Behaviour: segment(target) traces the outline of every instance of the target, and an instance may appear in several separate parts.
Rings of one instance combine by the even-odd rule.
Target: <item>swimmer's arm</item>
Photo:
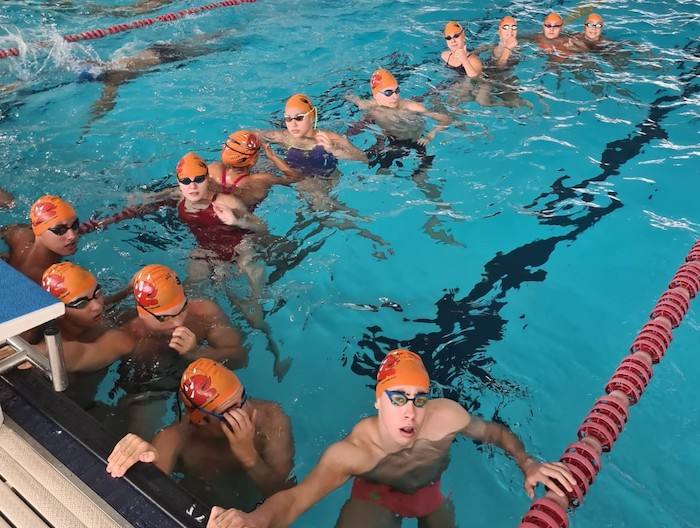
[[[240,333],[237,329],[233,327],[224,313],[219,306],[212,302],[211,306],[209,329],[206,338],[208,346],[202,346],[193,353],[187,354],[187,358],[204,357],[220,361],[225,361],[228,366],[233,369],[245,368],[248,364],[248,350],[242,345],[242,341]]]
[[[355,474],[360,474],[357,470],[359,449],[347,441],[343,440],[330,446],[322,456],[318,464],[300,484],[290,489],[278,493],[269,498],[258,508],[250,514],[250,520],[254,522],[254,526],[262,528],[286,528],[308,509],[328,494],[341,486]]]
[[[4,190],[0,188],[0,208],[9,208],[14,206],[14,198],[11,194]]]
[[[528,455],[522,443],[515,434],[506,427],[495,422],[486,421],[471,414],[469,422],[460,432],[465,436],[482,443],[492,444],[502,449],[513,459],[524,473],[529,464],[536,460]]]
[[[285,130],[256,130],[256,134],[260,136],[264,141],[272,143],[287,143],[287,138]]]
[[[506,46],[500,42],[493,49],[493,56],[496,60],[496,65],[500,67],[505,66],[512,53],[513,49]]]
[[[482,63],[480,59],[476,53],[472,52],[472,53],[464,57],[461,64],[466,73],[468,77],[472,78],[476,77],[482,73],[483,67]]]
[[[333,146],[333,150],[332,154],[341,159],[359,161],[364,163],[368,163],[368,159],[365,153],[356,147],[345,137],[339,134],[333,133],[328,133],[332,140]]]
[[[152,444],[157,453],[157,459],[152,463],[166,474],[170,475],[174,469],[184,445],[185,434],[184,431],[184,424],[176,424],[165,428],[158,433],[153,439]]]
[[[109,365],[118,359],[129,354],[134,350],[136,343],[130,335],[120,330],[113,329],[106,332],[95,341],[91,343],[86,343],[65,340],[62,344],[67,372],[94,372]],[[46,342],[35,345],[39,351],[46,355],[47,351]]]
[[[124,288],[109,296],[105,296],[104,303],[106,307],[110,307],[116,304],[127,297],[133,293],[133,276],[129,282]]]
[[[302,174],[289,166],[286,161],[281,158],[272,150],[268,144],[263,142],[263,147],[267,157],[283,175],[283,178],[276,177],[272,177],[271,182],[273,184],[290,185],[302,180],[303,178]]]
[[[371,99],[363,99],[351,94],[345,95],[345,99],[354,104],[361,110],[367,110],[378,105],[375,101]]]
[[[290,421],[288,417],[277,405],[272,423],[267,424],[266,428],[268,433],[263,452],[257,455],[255,459],[245,462],[244,467],[246,473],[266,497],[270,497],[277,492],[292,487],[293,481],[289,478],[293,468],[293,461],[294,449]]]
[[[405,101],[404,108],[413,112],[420,113],[436,121],[438,123],[432,129],[419,140],[419,143],[426,144],[434,138],[438,132],[447,128],[452,122],[452,118],[445,114],[437,112],[430,111],[422,104],[415,101],[407,100]]]
[[[264,222],[257,216],[249,212],[244,203],[238,198],[232,195],[219,194],[213,204],[215,212],[223,222],[236,227],[257,233],[263,233],[267,232],[267,228]],[[227,216],[223,217],[218,215],[224,212],[221,207],[230,209],[232,217]]]

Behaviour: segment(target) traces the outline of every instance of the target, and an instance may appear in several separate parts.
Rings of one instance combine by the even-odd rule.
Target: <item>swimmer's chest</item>
[[[450,456],[450,447],[454,439],[454,434],[437,441],[419,439],[413,447],[392,454],[384,458],[370,471],[362,475],[366,479],[388,485],[400,491],[407,493],[413,493],[418,489],[426,486],[439,479],[449,464]]]

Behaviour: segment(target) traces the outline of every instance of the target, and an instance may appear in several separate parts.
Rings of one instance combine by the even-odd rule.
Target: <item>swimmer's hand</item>
[[[433,139],[434,139],[435,135],[434,131],[431,131],[424,136],[418,139],[417,143],[422,146],[426,146]]]
[[[507,37],[500,40],[500,44],[503,48],[507,48],[511,50],[513,50],[517,47],[518,43],[516,37],[511,35]]]
[[[317,132],[315,136],[316,141],[318,145],[322,146],[328,153],[334,154],[334,149],[335,143],[329,135],[325,132]]]
[[[242,409],[232,409],[224,414],[225,422],[221,423],[221,428],[228,441],[232,453],[240,462],[244,468],[251,468],[255,465],[259,458],[254,442],[256,430],[255,426],[257,410],[252,410],[252,416]]]
[[[247,211],[241,211],[229,206],[228,204],[222,204],[218,202],[213,202],[212,205],[214,211],[217,217],[224,223],[230,226],[237,226],[245,229],[247,228],[246,215]]]
[[[268,143],[259,138],[260,145],[261,145],[264,151],[266,156],[270,159],[274,159],[278,157],[274,151],[272,149]]]
[[[573,491],[573,486],[576,485],[576,481],[566,466],[560,462],[554,462],[540,463],[532,459],[524,466],[523,471],[525,476],[524,487],[525,491],[530,498],[534,498],[534,489],[540,482],[559,496],[566,497],[564,492],[557,483],[564,487],[569,492]]]
[[[198,346],[196,335],[188,328],[184,326],[180,326],[174,329],[169,343],[169,347],[175,350],[182,356],[194,351]]]
[[[123,476],[129,468],[138,462],[149,463],[153,463],[157,462],[159,454],[155,447],[135,434],[129,433],[119,441],[108,458],[106,470],[113,478],[118,478]]]
[[[261,525],[252,521],[250,515],[235,509],[227,510],[216,506],[212,508],[206,528],[263,528]]]

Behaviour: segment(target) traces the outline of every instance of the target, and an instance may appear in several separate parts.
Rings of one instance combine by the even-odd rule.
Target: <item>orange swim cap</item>
[[[310,99],[306,95],[298,93],[291,96],[287,101],[285,107],[285,113],[291,115],[292,111],[303,113],[312,112],[310,111],[315,110],[315,108]]]
[[[221,154],[222,162],[226,165],[239,168],[252,167],[256,162],[258,158],[260,147],[260,143],[258,137],[255,133],[245,130],[240,130],[229,135],[223,147]]]
[[[370,79],[370,84],[371,90],[373,95],[380,91],[393,86],[398,86],[398,82],[394,76],[386,69],[380,68],[373,73]]]
[[[397,349],[389,352],[380,365],[377,377],[376,394],[379,399],[387,388],[402,385],[406,385],[429,388],[430,380],[420,357],[416,354],[405,349]]]
[[[61,262],[51,266],[43,273],[42,282],[42,286],[45,290],[65,304],[67,304],[80,297],[86,297],[92,295],[97,285],[97,281],[93,274],[81,267],[69,262]]]
[[[510,16],[505,16],[500,20],[499,24],[499,28],[502,28],[502,26],[507,24],[512,25],[516,25],[517,23],[516,19],[514,17]]]
[[[30,210],[30,218],[31,226],[35,236],[39,236],[51,227],[58,224],[67,222],[67,220],[78,217],[77,216],[72,206],[60,198],[52,195],[46,195],[39,198],[32,206]]]
[[[603,17],[600,15],[596,13],[591,13],[586,19],[584,23],[586,24],[589,23],[599,23],[603,24],[604,22]]]
[[[178,179],[191,178],[204,175],[208,175],[208,169],[207,165],[201,157],[192,152],[187,152],[179,161],[176,168],[176,175]]]
[[[143,317],[147,316],[148,312],[159,315],[183,304],[186,298],[181,282],[173,270],[163,265],[147,265],[138,272],[133,279],[133,291],[136,302],[138,314]]]
[[[445,25],[444,30],[444,35],[447,36],[451,36],[460,32],[463,31],[463,27],[457,22],[453,21],[450,21]]]
[[[181,378],[180,389],[180,396],[189,414],[191,423],[200,424],[206,413],[199,412],[197,409],[203,409],[210,412],[216,412],[219,407],[242,389],[242,384],[235,374],[219,362],[206,358],[199,358],[187,366]]]
[[[563,20],[560,15],[555,12],[551,12],[543,19],[543,24],[554,24],[563,25]]]

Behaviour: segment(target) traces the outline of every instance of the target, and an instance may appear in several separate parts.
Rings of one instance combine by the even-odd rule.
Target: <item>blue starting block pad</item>
[[[0,259],[0,342],[62,316],[65,312],[64,304],[45,291],[38,285]]]

